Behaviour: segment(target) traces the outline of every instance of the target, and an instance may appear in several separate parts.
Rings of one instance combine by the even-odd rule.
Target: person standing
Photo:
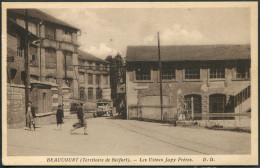
[[[34,131],[36,129],[35,124],[35,120],[36,116],[35,113],[35,109],[36,108],[32,107],[32,103],[30,100],[28,103],[28,110],[26,115],[27,121],[27,125],[29,126],[29,130],[31,130],[31,125],[33,125]]]
[[[78,123],[77,123],[73,125],[74,129],[71,130],[71,134],[73,134],[73,133],[76,129],[81,128],[83,127],[84,129],[84,135],[88,135],[86,131],[87,131],[87,123],[85,118],[84,120],[84,114],[83,109],[82,105],[83,107],[83,103],[80,103],[77,107],[77,111]]]
[[[57,111],[56,115],[57,125],[57,131],[59,126],[60,126],[60,130],[62,130],[61,127],[63,122],[64,116],[64,112],[61,105],[59,105]]]

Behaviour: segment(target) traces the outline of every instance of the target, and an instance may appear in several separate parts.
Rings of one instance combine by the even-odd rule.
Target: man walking
[[[80,105],[78,105],[77,110],[78,123],[77,123],[73,125],[74,129],[71,130],[71,134],[73,134],[74,131],[79,128],[83,127],[84,129],[84,135],[88,135],[86,131],[87,131],[87,123],[85,118],[84,120],[84,114],[83,109],[82,105],[83,107],[83,103],[80,103]]]
[[[35,120],[36,116],[35,113],[35,109],[36,108],[32,107],[32,103],[30,100],[28,103],[28,110],[26,115],[27,121],[27,125],[29,126],[29,130],[31,130],[31,126],[32,124],[35,131]]]

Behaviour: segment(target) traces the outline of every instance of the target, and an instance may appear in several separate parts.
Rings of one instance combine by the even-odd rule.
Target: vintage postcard
[[[2,7],[2,154],[3,165],[43,165],[130,166],[141,165],[156,166],[198,165],[258,165],[258,2],[252,2],[78,2],[74,3],[62,2],[3,2]]]

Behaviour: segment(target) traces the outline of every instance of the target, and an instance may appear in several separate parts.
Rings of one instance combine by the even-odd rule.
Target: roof
[[[41,11],[37,9],[27,9],[28,11],[28,16],[31,17],[36,18],[41,20],[50,22],[56,24],[68,27],[69,28],[76,29],[74,30],[79,30],[79,29],[73,26],[72,26],[69,24],[56,18]],[[8,11],[14,12],[20,14],[25,15],[25,9],[8,9]]]
[[[81,59],[86,60],[99,62],[108,63],[108,62],[102,59],[92,55],[86,52],[79,49],[78,50],[78,58]]]
[[[161,61],[193,61],[197,60],[201,61],[216,60],[229,60],[246,59],[250,59],[250,45],[177,45],[173,46],[161,46],[160,49]],[[127,46],[126,60],[127,62],[142,61],[158,61],[158,46]]]

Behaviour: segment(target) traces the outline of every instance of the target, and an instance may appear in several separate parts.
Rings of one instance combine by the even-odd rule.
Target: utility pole
[[[28,25],[28,11],[29,10],[25,9],[25,30],[26,28],[25,35],[25,49],[24,53],[25,59],[25,72],[26,76],[25,89],[25,102],[26,112],[25,116],[27,114],[28,110],[28,103],[30,100],[30,71],[29,54],[29,49],[28,51],[29,46],[29,42]],[[27,124],[27,121],[26,122]]]
[[[160,87],[160,100],[161,114],[161,122],[163,122],[163,104],[162,89],[162,67],[161,63],[160,48],[160,37],[159,32],[157,32],[158,42],[158,51],[159,65],[159,73]]]

